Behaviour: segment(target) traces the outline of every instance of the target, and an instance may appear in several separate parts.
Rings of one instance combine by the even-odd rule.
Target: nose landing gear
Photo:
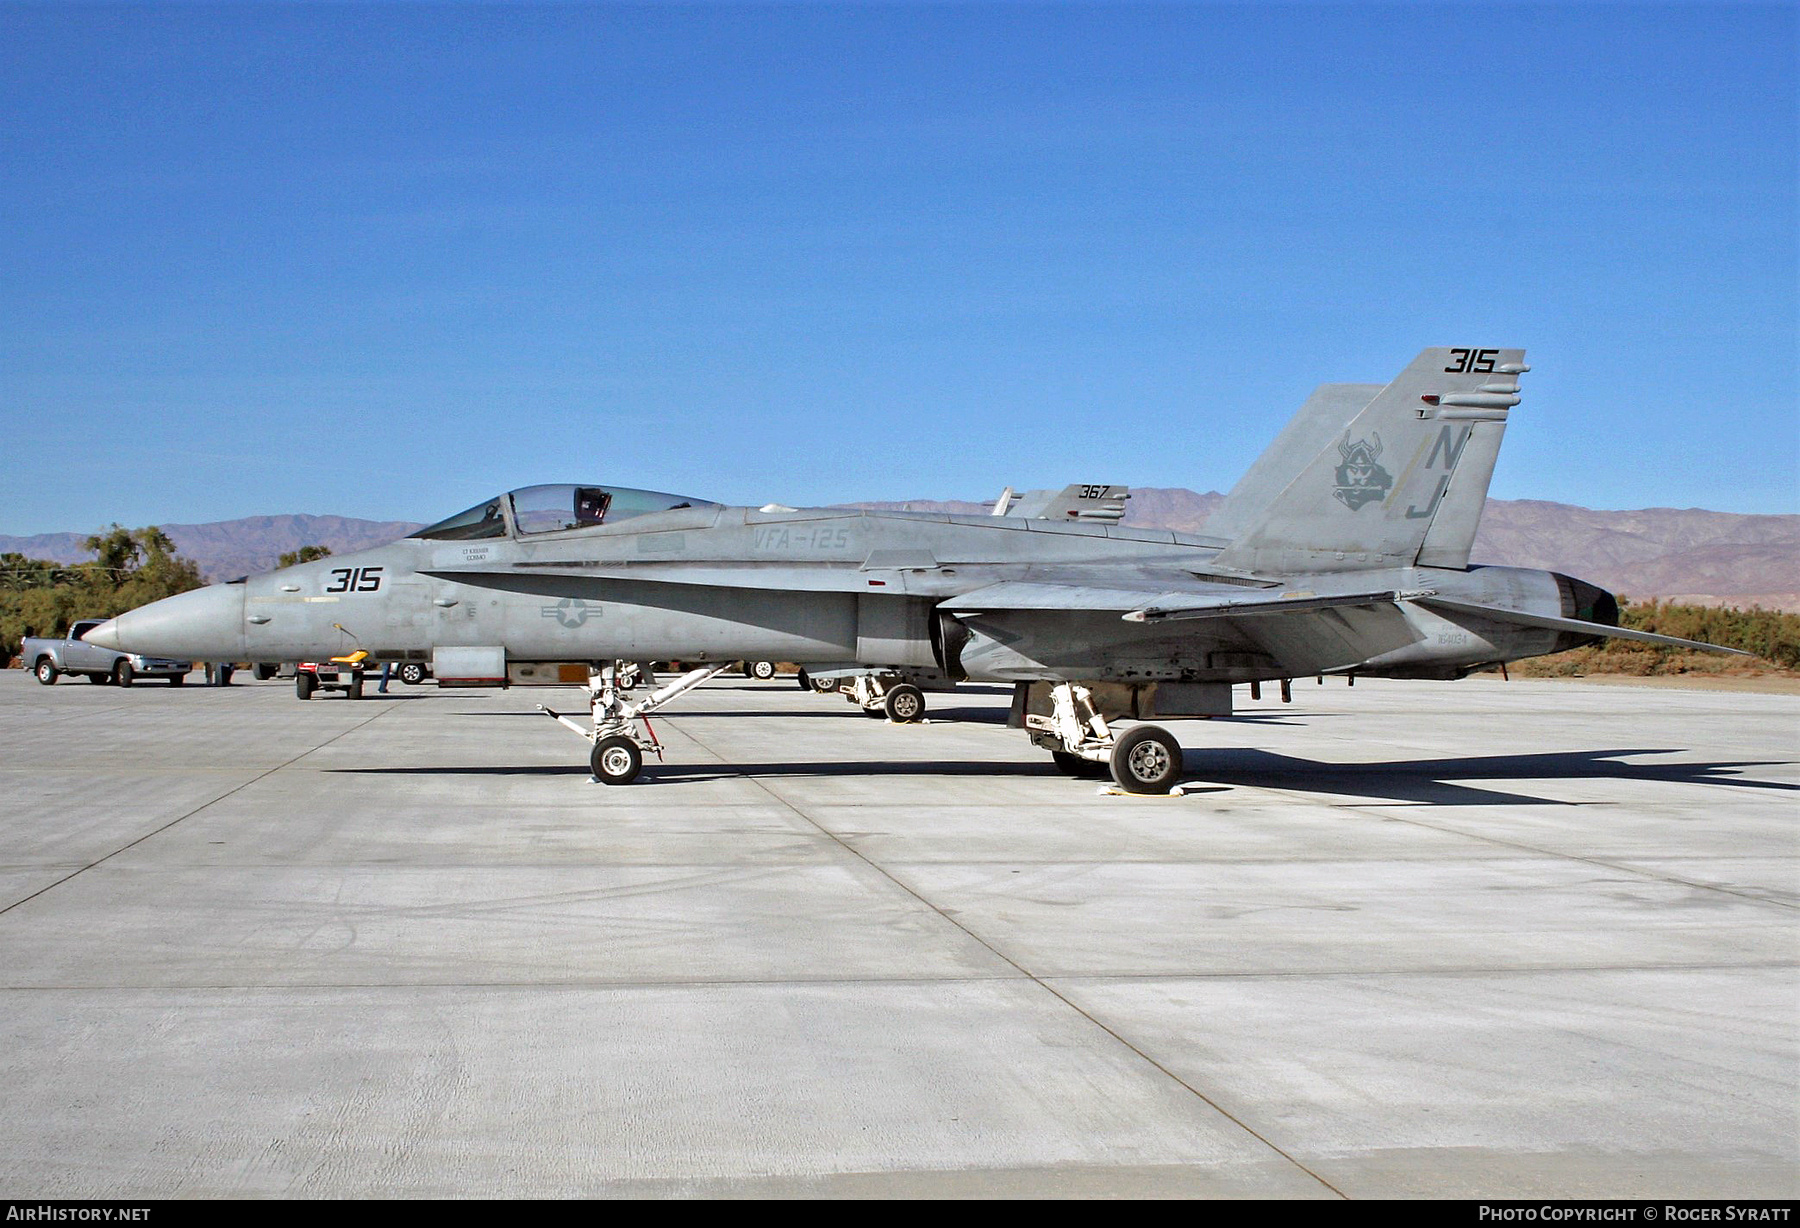
[[[646,753],[654,753],[660,762],[665,751],[648,720],[649,714],[703,683],[731,669],[742,667],[740,662],[727,662],[691,670],[639,701],[626,700],[620,682],[618,663],[611,663],[590,674],[588,686],[590,694],[591,728],[540,704],[539,709],[592,744],[589,761],[594,781],[610,785],[625,785],[638,778]]]

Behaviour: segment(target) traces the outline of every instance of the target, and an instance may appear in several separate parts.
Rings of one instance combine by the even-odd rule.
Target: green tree
[[[24,633],[51,636],[63,635],[71,623],[83,617],[109,617],[180,592],[200,587],[204,582],[195,563],[180,556],[168,536],[156,525],[130,531],[116,523],[83,541],[95,557],[83,563],[68,565],[11,554],[0,557],[0,652],[9,657],[17,652]]]
[[[331,548],[320,545],[306,545],[295,551],[285,552],[279,556],[278,565],[281,569],[331,556]]]

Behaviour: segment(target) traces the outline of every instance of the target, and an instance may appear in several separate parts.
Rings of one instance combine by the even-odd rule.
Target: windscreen
[[[704,501],[666,493],[633,489],[567,485],[551,485],[524,488],[511,493],[514,520],[521,534],[544,533],[616,522],[633,517],[680,508],[712,505]]]
[[[439,540],[467,540],[505,536],[506,530],[502,509],[502,497],[496,497],[418,531],[412,537]]]

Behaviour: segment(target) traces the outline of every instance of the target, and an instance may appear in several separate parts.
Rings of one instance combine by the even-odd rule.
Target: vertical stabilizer
[[[1224,503],[1207,518],[1203,531],[1210,536],[1232,541],[1258,520],[1291,481],[1296,470],[1324,450],[1382,390],[1383,384],[1324,384],[1315,389],[1271,445],[1267,447],[1226,496]]]
[[[1519,402],[1518,376],[1525,370],[1523,350],[1444,347],[1425,350],[1392,382],[1380,390],[1345,426],[1326,434],[1327,409],[1319,391],[1290,426],[1232,493],[1239,512],[1225,521],[1229,544],[1216,559],[1221,568],[1273,573],[1369,569],[1460,558],[1431,565],[1458,566],[1465,564],[1508,410]],[[1295,472],[1299,473],[1280,486],[1278,474]]]
[[[1085,522],[1117,523],[1123,518],[1129,496],[1129,486],[1102,484],[1074,484],[1059,490],[1032,490],[1012,497],[1004,508],[997,502],[994,514],[1030,519],[1075,520]]]

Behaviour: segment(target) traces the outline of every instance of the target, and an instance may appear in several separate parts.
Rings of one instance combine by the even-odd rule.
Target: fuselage
[[[1398,601],[1373,607],[1182,622],[1132,623],[1110,608],[944,610],[943,603],[1005,582],[1192,594],[1269,591],[1268,580],[1216,571],[1220,540],[1168,531],[997,517],[832,509],[758,510],[685,500],[683,505],[598,524],[529,526],[510,507],[476,536],[433,533],[182,594],[121,616],[89,637],[128,651],[210,660],[293,661],[362,648],[378,660],[421,660],[444,648],[501,646],[509,661],[780,660],[816,666],[936,667],[973,680],[1097,679],[1241,682],[1337,671],[1449,678],[1481,665],[1551,652],[1575,642],[1567,632],[1495,623]],[[1552,572],[1500,567],[1357,569],[1278,577],[1285,595],[1424,589],[1506,609],[1569,616],[1607,596]]]

